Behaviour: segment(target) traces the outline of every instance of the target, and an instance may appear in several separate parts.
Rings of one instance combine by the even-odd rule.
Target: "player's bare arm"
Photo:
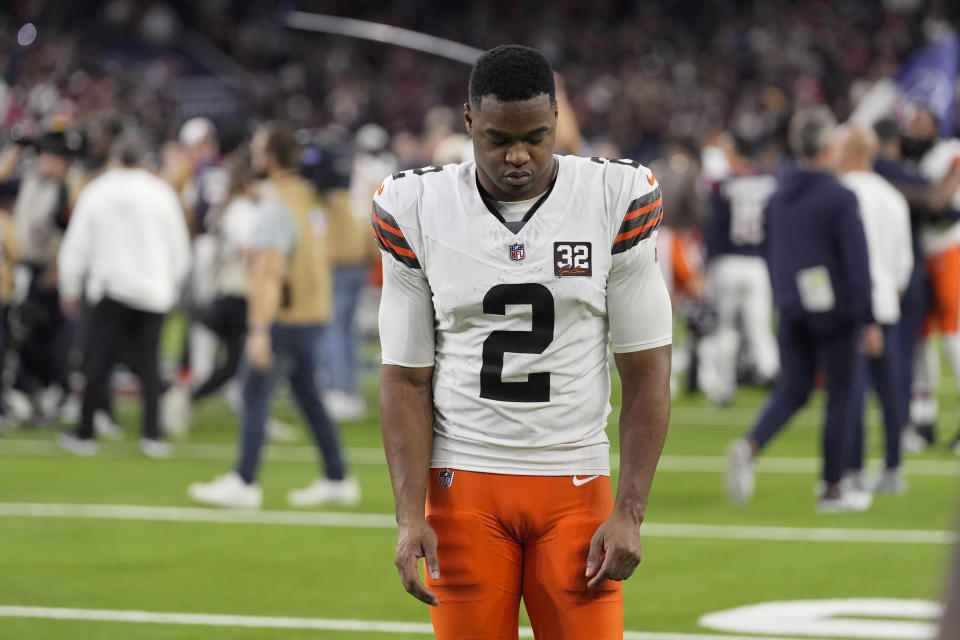
[[[612,514],[598,529],[592,539],[587,561],[586,574],[591,588],[601,585],[605,580],[623,580],[630,577],[641,559],[640,525],[643,521],[654,474],[665,440],[669,421],[670,401],[669,381],[671,361],[670,345],[646,350],[615,354],[615,360],[622,383],[622,408],[619,426],[620,438],[620,471],[617,496]]]
[[[382,436],[394,494],[399,532],[395,560],[404,588],[417,599],[432,606],[440,605],[437,596],[426,587],[418,574],[418,558],[425,558],[427,569],[434,580],[440,576],[437,558],[437,537],[425,518],[425,505],[433,437],[433,408],[432,389],[433,367],[406,367],[384,364],[381,371],[379,394]]]
[[[254,252],[251,268],[251,285],[248,297],[248,333],[246,352],[252,366],[259,370],[268,370],[272,363],[272,351],[269,330],[276,316],[279,306],[286,255],[283,250],[276,248],[264,248]]]

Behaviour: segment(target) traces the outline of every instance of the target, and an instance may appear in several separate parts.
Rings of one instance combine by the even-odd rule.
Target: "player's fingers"
[[[605,558],[597,573],[588,583],[588,588],[594,588],[603,584],[609,577],[609,572],[611,560],[610,553]]]
[[[588,579],[595,574],[601,563],[601,558],[603,551],[603,545],[604,539],[599,529],[592,538],[587,558],[585,575]]]
[[[411,555],[407,555],[402,558],[398,557],[395,563],[399,571],[402,583],[406,591],[419,600],[429,605],[436,606],[440,603],[435,594],[426,587],[420,579],[417,567],[417,558]]]
[[[437,552],[438,542],[436,536],[428,536],[421,542],[422,550],[424,555],[427,571],[433,580],[439,579],[439,564]]]

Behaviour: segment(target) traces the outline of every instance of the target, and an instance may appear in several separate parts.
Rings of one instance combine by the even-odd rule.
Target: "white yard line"
[[[13,606],[0,606],[0,617],[42,619],[139,623],[271,629],[321,630],[376,633],[396,633],[433,635],[432,626],[428,623],[311,618],[251,616],[193,613],[165,613],[130,610],[114,610]],[[725,635],[690,633],[626,631],[623,640],[800,640],[795,638]],[[533,638],[531,628],[521,627],[520,637]]]
[[[394,516],[387,514],[314,511],[268,510],[222,510],[194,507],[178,507],[96,504],[20,503],[0,502],[0,517],[28,517],[82,519],[105,519],[174,522],[186,522],[386,529],[395,529]],[[959,540],[957,534],[949,531],[757,526],[721,525],[649,522],[643,525],[642,533],[647,537],[797,542],[895,543],[900,544],[949,545]]]
[[[723,472],[726,468],[725,456],[697,455],[667,455],[662,457],[657,470],[671,472]],[[236,455],[236,446],[231,444],[207,443],[174,443],[175,459],[184,459],[210,461],[233,461]],[[821,465],[820,459],[812,457],[771,457],[759,457],[756,470],[760,473],[795,474],[812,474],[817,472]],[[27,456],[56,456],[65,455],[53,441],[36,439],[0,439],[0,455]],[[905,460],[906,475],[917,476],[960,477],[960,461],[917,460]],[[312,446],[296,445],[273,445],[266,448],[266,458],[278,462],[313,463],[317,460],[316,450]],[[351,447],[345,451],[350,463],[362,465],[380,465],[386,463],[383,451],[378,448]],[[139,457],[138,453],[132,444],[120,443],[101,443],[101,455],[108,457]],[[615,470],[619,465],[619,456],[615,452],[611,457],[611,465]],[[877,467],[882,463],[878,459],[868,462],[868,467]]]

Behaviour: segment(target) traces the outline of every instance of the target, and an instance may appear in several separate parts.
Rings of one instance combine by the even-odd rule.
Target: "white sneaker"
[[[865,491],[856,491],[850,490],[841,492],[839,497],[835,498],[820,498],[817,505],[817,511],[823,513],[858,512],[862,512],[868,510],[872,504],[872,494]]]
[[[141,438],[139,442],[140,451],[147,457],[155,459],[164,459],[173,457],[173,448],[169,443],[162,440],[147,438]]]
[[[319,479],[309,486],[305,488],[291,491],[287,497],[289,504],[295,507],[306,507],[317,506],[329,503],[337,503],[349,506],[355,506],[360,502],[361,496],[359,482],[354,478],[350,477],[340,481],[334,481],[324,478]]]
[[[842,478],[840,482],[840,488],[842,492],[852,491],[859,492],[865,492],[869,491],[868,483],[862,470],[850,470]],[[822,489],[820,493],[822,494]]]
[[[903,430],[901,437],[901,445],[904,451],[915,453],[919,453],[925,451],[929,445],[929,441],[919,434],[914,427],[911,425]]]
[[[59,419],[62,423],[69,424],[77,424],[81,417],[82,401],[81,397],[75,394],[70,394],[60,407],[59,414]]]
[[[206,483],[193,483],[188,488],[188,495],[195,501],[205,505],[230,508],[259,509],[262,504],[262,490],[260,486],[255,484],[248,485],[236,472],[232,471]]]
[[[298,430],[288,423],[273,418],[269,418],[266,424],[266,434],[269,441],[274,442],[288,443],[297,441],[299,432]]]
[[[94,456],[98,451],[98,445],[96,441],[92,439],[83,439],[76,437],[73,433],[65,432],[58,437],[58,446],[63,450],[78,456]]]
[[[93,421],[95,433],[98,437],[102,437],[108,440],[117,441],[121,440],[124,434],[123,430],[110,416],[106,411],[100,410],[94,413]]]
[[[745,504],[752,499],[755,487],[754,464],[751,445],[746,439],[739,439],[729,447],[727,455],[726,489],[729,497],[736,504]]]
[[[168,390],[164,395],[161,402],[161,416],[164,432],[170,437],[177,439],[184,439],[189,431],[191,416],[191,402],[189,389],[185,386],[175,385]]]
[[[907,487],[906,482],[900,467],[892,469],[885,469],[878,474],[874,479],[872,488],[874,492],[883,493],[889,493],[897,495],[905,495]]]
[[[336,422],[347,421],[354,421],[361,420],[366,414],[366,404],[362,397],[350,394],[338,389],[328,389],[323,394],[323,403],[329,414]]]

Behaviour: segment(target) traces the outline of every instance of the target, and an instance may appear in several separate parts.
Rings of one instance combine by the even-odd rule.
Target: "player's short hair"
[[[291,128],[281,122],[269,122],[263,125],[263,129],[266,133],[265,150],[274,155],[278,163],[284,168],[290,169],[299,167],[301,153],[300,146]]]
[[[833,130],[836,126],[837,122],[831,111],[827,107],[818,105],[799,110],[794,115],[790,122],[789,131],[789,144],[792,152],[799,158],[812,158],[817,156],[826,148]]]
[[[556,107],[556,92],[554,75],[550,64],[542,53],[532,48],[520,45],[503,45],[484,52],[474,65],[470,75],[468,97],[471,108],[479,110],[481,99],[487,95],[504,102],[526,101],[543,94],[548,95],[552,107]]]
[[[137,131],[127,130],[118,135],[111,145],[111,155],[123,166],[128,168],[141,166],[146,163],[149,155],[149,149],[148,144],[143,135]]]
[[[894,143],[899,143],[901,138],[899,127],[895,121],[889,118],[878,120],[874,125],[874,130],[877,136],[880,145],[884,145]]]

